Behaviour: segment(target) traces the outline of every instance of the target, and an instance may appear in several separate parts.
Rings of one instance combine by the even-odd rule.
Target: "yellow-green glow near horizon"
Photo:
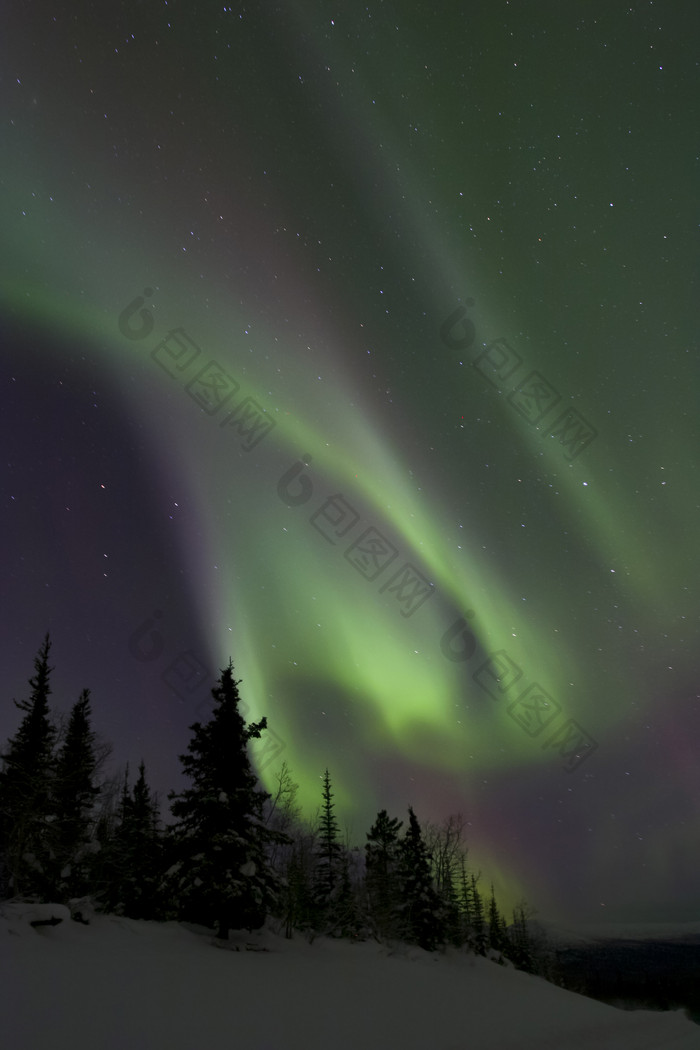
[[[519,799],[550,849],[600,869],[646,841],[634,747],[684,800],[697,784],[691,744],[669,713],[697,693],[696,389],[691,228],[681,217],[694,201],[692,135],[676,115],[693,111],[669,63],[656,62],[657,44],[684,38],[670,18],[634,12],[583,28],[573,15],[545,27],[517,10],[444,13],[359,8],[330,18],[295,0],[269,11],[153,11],[153,25],[93,28],[55,69],[53,37],[69,30],[58,22],[38,27],[37,55],[6,54],[13,93],[4,127],[0,306],[20,329],[41,334],[42,353],[85,360],[84,372],[108,389],[144,462],[178,565],[174,570],[210,668],[233,661],[252,719],[265,715],[283,749],[260,772],[268,788],[286,758],[309,814],[319,802],[319,776],[330,767],[340,816],[361,843],[372,808],[436,815],[460,809],[480,826],[480,863],[514,902],[519,878],[509,874],[509,846],[518,853],[519,875],[536,880],[521,833]],[[549,432],[555,413],[535,427],[514,410],[509,383],[499,392],[473,365],[495,340],[506,340],[523,359],[522,373],[537,373],[599,432],[584,453],[570,462]],[[230,404],[209,415],[185,390],[197,367],[171,377],[151,356],[161,340],[179,328],[240,385]],[[371,527],[397,551],[376,578],[365,578],[344,554]],[[223,420],[245,398],[253,398],[275,427],[249,451]],[[387,584],[407,564],[429,581],[432,594],[410,614]],[[556,735],[573,723],[599,747],[570,771]],[[135,622],[173,596],[165,582],[161,593],[119,594]],[[556,709],[544,728],[513,704],[523,694],[537,705],[547,693]],[[335,497],[356,514],[344,532],[318,517]],[[606,829],[621,805],[634,828],[623,842]],[[679,838],[671,816],[660,837],[674,852]],[[559,820],[565,808],[579,837],[572,847]],[[441,327],[461,307],[451,346]],[[637,874],[658,869],[641,852]],[[602,113],[596,84],[609,84]]]
[[[523,684],[536,682],[563,706],[558,723],[581,714],[566,709],[570,682],[586,683],[586,669],[546,622],[525,618],[507,578],[466,542],[458,552],[445,538],[447,516],[437,492],[420,491],[400,450],[383,437],[381,427],[359,409],[363,397],[338,359],[322,390],[309,392],[309,370],[285,369],[286,403],[298,406],[293,413],[272,403],[257,358],[245,364],[244,388],[275,418],[260,476],[244,497],[265,506],[260,519],[232,520],[226,506],[231,493],[200,467],[203,460],[223,461],[229,447],[215,420],[196,430],[196,408],[152,362],[149,351],[183,318],[173,305],[186,297],[175,290],[157,288],[152,297],[153,330],[143,342],[125,341],[112,310],[22,284],[5,293],[7,305],[67,339],[97,340],[119,381],[145,415],[157,420],[153,439],[161,459],[177,456],[180,480],[201,507],[201,526],[207,537],[200,550],[182,549],[202,583],[200,616],[209,620],[212,661],[220,663],[230,652],[246,681],[248,698],[256,717],[268,710],[311,799],[317,787],[317,767],[306,758],[309,741],[295,737],[295,711],[285,701],[303,667],[302,681],[333,684],[347,695],[370,727],[357,743],[380,754],[400,750],[409,760],[459,774],[469,747],[474,768],[552,762],[552,753],[525,733],[470,678],[486,652],[503,651],[524,671]],[[559,474],[566,504],[603,564],[615,558],[639,602],[659,596],[659,582],[637,523],[625,522],[624,502],[594,493],[596,469],[562,469],[560,452],[523,426],[523,439],[533,454],[541,453]],[[375,586],[363,580],[309,523],[309,514],[338,492],[361,513],[362,526],[375,525],[400,551],[395,567],[408,560],[430,579],[436,594],[409,620]],[[445,659],[439,647],[446,631],[468,611],[482,657],[469,665]],[[277,483],[303,452],[312,458],[305,472],[314,493],[303,506],[288,508],[275,496]],[[618,712],[597,712],[596,733],[616,724]],[[279,358],[285,351],[270,332],[257,335]],[[167,419],[162,419],[154,399],[170,390]],[[229,318],[209,319],[210,331],[231,330]],[[265,589],[261,589],[256,548],[264,548]],[[208,344],[209,353],[227,362],[227,352]],[[247,552],[242,558],[223,555],[232,548]],[[493,747],[494,734],[503,736],[501,747]],[[436,350],[450,353],[436,338]],[[134,373],[142,386],[134,392]],[[311,413],[298,410],[306,401]],[[229,370],[238,376],[236,360]]]
[[[166,310],[149,315],[165,321],[142,340],[127,341],[106,311],[85,312],[82,302],[70,307],[24,289],[15,299],[32,318],[59,330],[64,338],[89,336],[104,347],[116,377],[145,414],[154,420],[154,444],[162,461],[177,459],[180,481],[199,506],[204,543],[182,549],[200,583],[200,613],[212,638],[210,657],[220,664],[231,654],[245,682],[245,693],[255,718],[265,713],[286,745],[288,759],[302,781],[307,806],[316,798],[318,766],[329,761],[322,725],[318,727],[319,745],[296,733],[301,692],[312,684],[317,694],[328,686],[347,698],[352,746],[378,758],[397,752],[427,770],[436,765],[458,777],[469,752],[473,769],[552,761],[552,753],[526,733],[470,677],[492,651],[503,651],[525,673],[521,685],[537,683],[563,705],[558,723],[572,716],[563,703],[573,670],[570,652],[562,653],[549,624],[529,621],[521,628],[512,612],[517,600],[496,566],[484,563],[475,549],[449,550],[438,495],[419,492],[398,449],[390,446],[369,418],[357,425],[358,390],[349,395],[350,377],[324,385],[323,398],[335,397],[323,426],[267,407],[275,419],[261,473],[247,490],[217,484],[217,471],[202,471],[202,462],[221,464],[230,447],[216,422],[205,418],[148,356],[168,329]],[[399,549],[392,571],[408,561],[429,578],[435,593],[412,617],[402,617],[397,603],[359,575],[342,555],[342,542],[334,549],[309,522],[310,514],[339,492],[362,516],[355,534],[371,523]],[[479,655],[470,661],[448,660],[440,649],[447,631],[468,612]],[[287,507],[277,494],[278,484],[302,450],[311,457],[303,473],[310,492],[303,505]],[[228,508],[232,493],[259,507],[258,516],[235,517]],[[301,402],[307,377],[292,374],[285,376],[293,402]],[[341,797],[354,755],[335,759]],[[271,399],[260,383],[254,386],[246,368],[245,390],[265,406]],[[167,417],[155,401],[170,389]],[[269,787],[276,765],[263,772]],[[141,386],[134,392],[133,374],[138,373]],[[290,481],[290,491],[299,489],[299,478]]]

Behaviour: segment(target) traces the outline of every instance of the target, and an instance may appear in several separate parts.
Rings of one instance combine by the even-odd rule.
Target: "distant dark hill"
[[[628,1009],[652,1009],[665,1010],[685,1008],[696,1023],[700,1025],[700,938],[693,936],[688,938],[659,940],[599,939],[572,944],[560,943],[553,947],[553,962],[560,981],[565,987],[612,1005]]]

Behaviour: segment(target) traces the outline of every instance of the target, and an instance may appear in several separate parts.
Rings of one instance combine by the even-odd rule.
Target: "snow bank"
[[[50,1045],[53,1050],[251,1050],[355,1050],[359,1045],[365,1050],[575,1050],[700,1050],[700,1028],[679,1013],[624,1012],[557,988],[537,978],[463,953],[429,954],[416,949],[391,950],[373,943],[287,941],[268,932],[236,935],[226,950],[216,950],[209,935],[175,923],[159,924],[96,915],[88,926],[68,920],[54,926],[31,927],[26,916],[0,909],[0,986],[5,1004],[2,1010],[3,1044],[15,1050],[33,1050]]]
[[[53,926],[65,921],[70,921],[71,915],[69,908],[60,904],[38,903],[19,901],[0,903],[0,920],[6,924],[7,931],[19,935],[25,934],[28,927],[49,925]]]

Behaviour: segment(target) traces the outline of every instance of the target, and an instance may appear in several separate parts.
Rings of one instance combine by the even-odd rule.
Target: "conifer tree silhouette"
[[[485,922],[483,901],[477,885],[477,877],[472,873],[470,879],[471,903],[472,916],[471,917],[471,935],[470,940],[473,948],[479,955],[485,955],[488,941],[485,926]]]
[[[358,917],[355,896],[350,875],[350,858],[347,850],[339,840],[339,826],[334,811],[333,795],[329,770],[325,769],[323,780],[322,802],[317,833],[316,869],[315,874],[315,908],[314,927],[319,932],[334,936],[345,936],[357,929]]]
[[[2,756],[2,768],[0,772],[0,856],[2,864],[2,888],[4,896],[35,895],[44,899],[50,887],[51,859],[47,833],[54,815],[52,811],[52,787],[56,730],[50,718],[48,699],[51,692],[50,679],[52,669],[48,663],[51,644],[48,632],[34,660],[35,675],[29,680],[31,692],[27,700],[13,702],[25,715],[15,735],[10,739]]]
[[[136,919],[158,919],[164,917],[165,911],[160,891],[164,854],[158,802],[148,786],[143,759],[139,766],[139,774],[131,792],[129,788],[129,773],[127,765],[115,824],[104,842],[101,870],[104,887],[100,895],[104,910]]]
[[[54,819],[46,836],[51,852],[50,882],[49,895],[52,899],[65,902],[71,898],[86,895],[89,887],[90,848],[93,832],[92,821],[93,809],[101,788],[95,783],[98,761],[95,750],[95,736],[91,724],[90,693],[86,688],[71,710],[64,741],[56,758],[52,789]]]
[[[400,847],[399,832],[403,823],[397,818],[390,818],[386,810],[381,810],[366,837],[365,854],[365,885],[369,918],[375,937],[380,938],[393,938],[399,936],[400,872]]]
[[[422,836],[421,828],[413,809],[409,806],[409,826],[400,844],[401,890],[401,911],[404,938],[430,951],[434,950],[443,938],[441,901],[433,885],[429,854]]]
[[[489,943],[490,948],[498,952],[507,952],[508,947],[507,928],[505,921],[499,910],[495,895],[493,884],[492,883],[488,911]]]
[[[212,692],[214,707],[208,724],[194,723],[187,754],[180,756],[182,767],[192,786],[179,793],[171,792],[169,796],[175,823],[169,830],[175,860],[169,871],[169,882],[178,904],[179,917],[216,928],[218,938],[227,939],[229,930],[260,927],[277,897],[277,880],[267,860],[266,849],[270,842],[284,840],[285,836],[264,824],[264,806],[269,795],[259,788],[247,751],[248,740],[259,737],[268,725],[266,719],[247,725],[239,711],[239,683],[233,679],[233,666],[230,661]]]
[[[320,814],[318,833],[317,886],[319,902],[322,906],[330,901],[341,876],[342,867],[341,862],[342,849],[338,840],[339,828],[335,813],[329,772],[326,768],[323,778],[323,801]]]
[[[528,926],[525,902],[520,902],[513,911],[513,923],[509,932],[511,944],[508,954],[518,968],[533,973],[535,968],[534,947]]]

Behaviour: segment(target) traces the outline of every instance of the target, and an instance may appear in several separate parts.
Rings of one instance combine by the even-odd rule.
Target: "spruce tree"
[[[340,878],[341,870],[341,846],[338,840],[339,827],[334,812],[334,805],[329,772],[326,768],[323,778],[322,806],[320,814],[318,831],[317,886],[319,901],[322,907],[330,902]]]
[[[489,947],[495,951],[501,953],[507,950],[508,944],[505,921],[500,913],[495,896],[494,888],[492,883],[488,912],[489,942]]]
[[[429,853],[423,840],[420,826],[413,809],[409,807],[409,826],[400,844],[401,898],[400,912],[402,919],[403,938],[429,951],[434,950],[443,939],[440,899],[433,885]]]
[[[445,940],[455,947],[462,945],[462,926],[460,910],[459,894],[456,886],[452,868],[448,866],[443,873],[440,897],[442,902],[442,923]]]
[[[463,854],[460,858],[459,869],[458,892],[458,902],[460,913],[460,925],[462,943],[466,940],[472,923],[473,915],[471,884],[470,877],[466,865],[466,858]]]
[[[103,910],[137,919],[161,919],[164,915],[160,891],[163,861],[163,847],[157,798],[151,792],[147,783],[144,761],[140,762],[138,779],[130,793],[128,782],[128,765],[126,770],[115,824],[103,847],[102,873],[104,885],[100,896]]]
[[[398,915],[400,899],[400,854],[399,831],[404,823],[396,818],[390,818],[386,810],[378,812],[374,825],[366,835],[365,856],[365,886],[370,924],[376,939],[399,937],[399,926]]]
[[[534,948],[528,927],[524,901],[513,910],[513,924],[510,931],[511,946],[509,952],[509,956],[518,968],[530,973],[534,972],[535,968],[534,955]]]
[[[208,724],[194,723],[187,755],[180,756],[181,767],[193,785],[180,793],[171,792],[169,796],[175,823],[171,830],[174,863],[169,872],[170,884],[178,902],[180,918],[215,927],[219,938],[227,940],[229,929],[259,928],[276,899],[276,880],[265,855],[269,842],[280,839],[280,833],[265,826],[264,807],[269,795],[258,787],[247,751],[248,740],[259,737],[267,726],[266,718],[247,726],[238,709],[240,701],[237,682],[233,679],[233,666],[230,662],[211,693],[215,704]]]
[[[482,898],[477,886],[477,877],[472,873],[470,879],[471,901],[471,907],[472,913],[470,942],[473,949],[477,954],[485,955],[487,946],[487,936],[485,928],[484,909]]]
[[[326,768],[323,778],[322,805],[318,824],[315,875],[315,929],[328,935],[341,936],[349,935],[357,929],[358,921],[355,896],[350,876],[350,862],[347,849],[340,843],[338,822],[333,811],[334,805],[329,772]]]
[[[34,661],[35,674],[29,681],[31,692],[28,700],[13,701],[24,717],[15,735],[8,742],[0,771],[0,857],[2,861],[1,888],[3,896],[35,895],[45,899],[50,887],[51,860],[47,833],[52,820],[52,783],[54,768],[54,747],[56,732],[49,715],[50,676],[53,669],[48,663],[51,644],[48,632]]]
[[[354,884],[351,869],[353,852],[346,848],[342,851],[340,876],[334,908],[334,927],[332,932],[339,936],[354,938],[358,936],[362,925],[360,915],[357,893],[357,879]]]
[[[52,787],[54,818],[47,837],[51,850],[51,865],[50,894],[53,899],[65,902],[88,892],[89,866],[92,838],[92,816],[96,799],[101,789],[94,783],[98,762],[95,750],[95,735],[91,727],[90,694],[86,688],[71,710],[64,742],[58,753]]]
[[[139,774],[133,790],[129,814],[129,829],[128,842],[133,860],[129,901],[125,914],[138,918],[160,918],[159,888],[163,853],[158,800],[152,793],[146,781],[145,766],[142,760],[139,766]]]

